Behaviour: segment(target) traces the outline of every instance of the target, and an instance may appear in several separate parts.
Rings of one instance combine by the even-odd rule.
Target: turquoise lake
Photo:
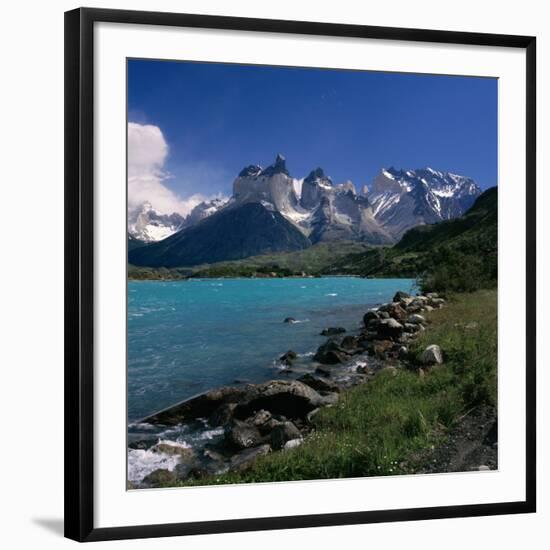
[[[128,420],[133,422],[164,408],[212,388],[232,384],[238,381],[259,382],[279,376],[281,367],[278,358],[290,348],[303,356],[311,355],[325,339],[319,334],[324,327],[341,326],[350,331],[359,329],[363,315],[368,308],[390,300],[397,290],[412,291],[414,280],[396,279],[367,279],[352,277],[329,277],[324,278],[252,279],[199,279],[173,282],[133,281],[128,282]],[[286,317],[293,317],[297,322],[292,324],[283,322]]]

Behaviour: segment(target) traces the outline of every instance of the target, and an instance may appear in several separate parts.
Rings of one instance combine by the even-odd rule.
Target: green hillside
[[[320,275],[329,271],[333,263],[344,257],[354,254],[359,254],[371,249],[366,243],[346,241],[319,243],[303,250],[259,255],[236,261],[224,262],[172,269],[128,266],[128,274],[131,279],[178,279],[190,277],[247,277],[274,274],[278,276],[307,275]]]

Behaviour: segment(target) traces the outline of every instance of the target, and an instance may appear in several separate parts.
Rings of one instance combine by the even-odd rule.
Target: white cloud
[[[184,200],[163,183],[170,177],[164,168],[169,149],[168,145],[160,128],[154,125],[146,125],[130,122],[128,126],[128,211],[132,212],[141,206],[145,202],[149,202],[153,208],[161,213],[169,214],[176,212],[182,215],[188,214],[192,208],[208,198],[200,194],[195,194]]]

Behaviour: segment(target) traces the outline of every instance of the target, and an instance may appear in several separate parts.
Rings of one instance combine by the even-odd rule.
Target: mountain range
[[[167,215],[158,213],[147,204],[136,214],[129,218],[129,262],[136,265],[159,267],[189,266],[226,260],[234,260],[265,253],[300,250],[317,243],[344,240],[362,242],[375,245],[396,243],[410,227],[453,219],[462,215],[482,192],[471,178],[429,168],[403,171],[392,168],[383,169],[374,179],[370,189],[365,187],[359,194],[351,181],[335,184],[320,167],[312,170],[307,177],[300,179],[290,176],[283,155],[277,155],[274,163],[264,169],[258,165],[249,165],[241,170],[234,182],[231,198],[200,203],[184,218],[178,214]],[[135,239],[143,242],[145,246],[136,246]]]
[[[456,291],[470,291],[480,288],[490,288],[496,286],[498,267],[498,187],[492,187],[483,192],[465,214],[453,219],[430,225],[421,225],[408,230],[394,247],[384,247],[372,248],[365,252],[354,253],[338,259],[330,266],[329,273],[349,273],[369,277],[390,277],[421,278],[424,289],[431,290]]]

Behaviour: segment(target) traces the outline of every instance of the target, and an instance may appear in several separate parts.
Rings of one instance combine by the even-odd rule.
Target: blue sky
[[[154,125],[160,129],[169,149],[162,163],[163,184],[183,198],[199,193],[205,196],[217,194],[230,195],[233,180],[243,166],[255,163],[267,166],[279,151],[285,155],[291,176],[302,177],[319,165],[337,183],[351,179],[358,188],[369,183],[383,166],[412,169],[428,166],[473,177],[483,189],[497,184],[497,79],[294,68],[140,60],[129,60],[128,65],[128,121],[140,124]]]

